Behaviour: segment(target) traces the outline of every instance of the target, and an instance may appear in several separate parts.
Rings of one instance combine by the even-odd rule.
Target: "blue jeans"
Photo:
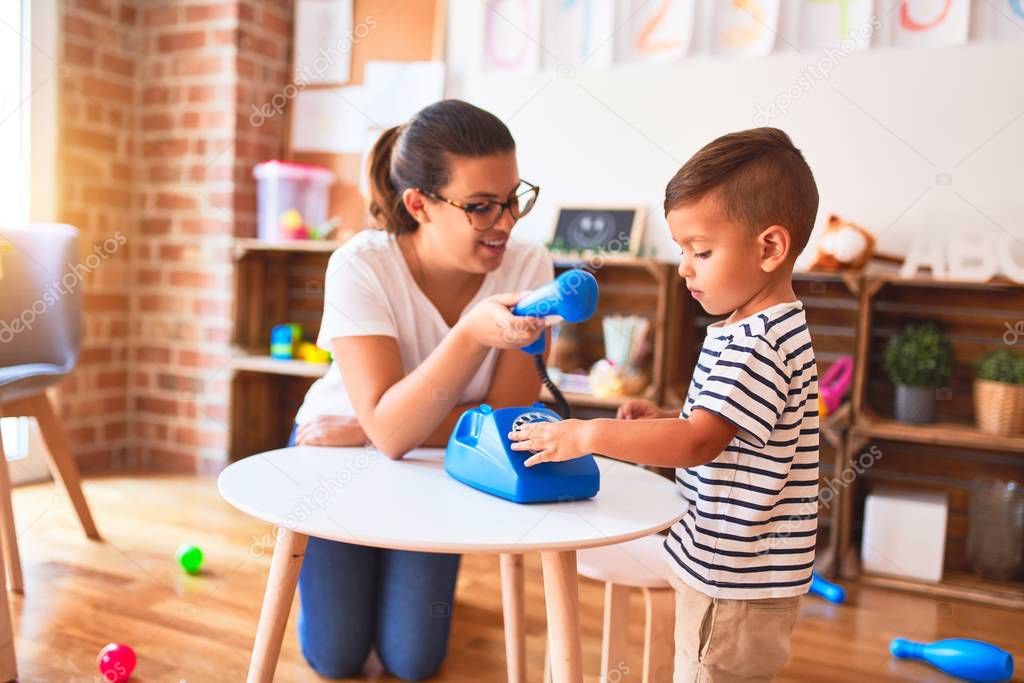
[[[421,680],[436,674],[446,654],[460,555],[402,551],[368,547],[310,537],[299,578],[300,608],[298,619],[298,637],[303,655],[314,670],[326,678],[348,678],[359,676],[371,647],[375,646],[383,665],[394,675],[406,680]],[[293,427],[288,446],[294,445],[296,431]]]

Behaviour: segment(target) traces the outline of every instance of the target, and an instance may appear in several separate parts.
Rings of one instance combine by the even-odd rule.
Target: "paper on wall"
[[[984,33],[987,37],[999,40],[1019,40],[1024,39],[1024,0],[990,0],[981,7],[985,19],[983,24],[985,28]]]
[[[295,98],[291,112],[291,147],[293,151],[304,151],[342,153],[362,153],[365,143],[367,132],[374,123],[368,112],[369,108],[365,86],[349,86],[329,89],[308,89],[301,92]]]
[[[689,52],[693,38],[696,12],[696,0],[661,0],[654,2],[647,0],[625,0],[622,15],[629,18],[616,33],[617,51],[617,61],[635,63],[660,63],[681,59]]]
[[[713,9],[711,49],[713,54],[720,56],[747,57],[759,57],[768,55],[772,50],[778,30],[778,23],[780,12],[780,0],[732,0],[728,2],[714,2]]]
[[[508,0],[500,3],[484,3],[485,7],[483,21],[483,62],[485,70],[521,73],[531,73],[539,67],[542,41],[541,25],[542,6],[540,0]]]
[[[294,47],[294,78],[297,83],[312,84],[341,84],[349,82],[353,34],[352,29],[353,20],[352,0],[298,0],[295,9]]]
[[[557,3],[545,3],[543,7],[542,26],[545,50],[542,61],[548,66],[562,67],[561,75],[570,73],[565,68],[606,67],[611,65],[614,53],[615,17],[615,2],[596,2],[589,0],[563,0]]]
[[[816,51],[831,48],[839,48],[846,52],[855,52],[867,49],[870,45],[872,36],[876,29],[872,14],[873,4],[872,0],[849,0],[832,3],[813,0],[803,0],[800,9],[800,46],[802,51]]]
[[[384,129],[406,122],[419,110],[441,99],[444,94],[445,64],[437,61],[402,62],[388,61],[367,61],[364,68],[364,84],[367,100],[367,112],[373,127]]]
[[[888,0],[885,8],[892,7],[884,14],[892,45],[908,47],[931,47],[961,44],[967,42],[970,4],[969,0],[901,0],[896,7],[892,5],[892,0]]]

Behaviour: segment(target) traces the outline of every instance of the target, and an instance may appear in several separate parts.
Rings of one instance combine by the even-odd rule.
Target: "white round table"
[[[596,458],[601,472],[601,489],[595,498],[584,501],[526,505],[513,503],[470,488],[449,477],[443,469],[443,449],[416,449],[397,462],[370,448],[334,448],[299,446],[254,455],[230,465],[219,475],[218,488],[223,498],[238,509],[279,527],[247,681],[272,681],[307,541],[309,536],[375,547],[432,552],[502,554],[502,578],[507,640],[508,664],[510,679],[525,680],[525,649],[518,635],[522,629],[522,552],[541,552],[553,679],[557,683],[582,680],[575,550],[618,543],[658,532],[680,519],[682,504],[673,484],[655,473],[615,460]]]

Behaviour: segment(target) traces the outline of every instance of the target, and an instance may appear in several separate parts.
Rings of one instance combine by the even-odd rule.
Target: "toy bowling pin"
[[[840,586],[824,579],[816,573],[813,572],[810,592],[820,596],[830,602],[840,604],[845,602],[845,590]]]
[[[958,638],[940,640],[932,643],[918,643],[902,638],[895,638],[890,645],[890,653],[899,658],[922,659],[944,672],[962,679],[975,682],[996,682],[1010,679],[1014,669],[1013,657],[1010,653],[989,643],[970,639]]]

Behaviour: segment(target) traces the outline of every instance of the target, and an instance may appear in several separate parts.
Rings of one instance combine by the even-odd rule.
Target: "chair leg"
[[[7,590],[0,590],[0,681],[8,682],[16,680],[18,676],[16,663],[14,633]],[[0,586],[4,580],[3,559],[0,555]]]
[[[96,540],[100,538],[82,490],[80,475],[77,466],[74,461],[69,441],[58,416],[45,392],[25,400],[31,412],[23,413],[35,417],[39,425],[42,436],[48,447],[50,469],[54,479],[62,484],[76,512],[87,538]]]
[[[645,616],[643,683],[671,683],[673,677],[674,661],[674,633],[675,617],[674,591],[644,588]]]
[[[544,669],[543,679],[543,683],[552,683],[550,652],[550,639],[546,638]]]
[[[602,638],[601,673],[601,681],[616,681],[622,679],[628,669],[626,661],[627,655],[630,591],[629,587],[606,581],[605,587],[604,610]]]
[[[7,591],[0,589],[0,681],[12,681],[17,679],[17,672],[14,641],[14,634]],[[6,510],[2,513],[4,518],[3,530],[4,539],[11,538],[14,544],[13,546],[16,560],[17,556],[16,538],[13,533],[13,522],[8,526],[7,522],[12,519],[11,514],[10,491],[6,459],[1,436],[0,438],[0,487],[5,488],[0,493],[0,499],[6,502]],[[0,555],[0,585],[5,584],[6,576],[4,557],[5,553]],[[20,583],[20,562],[17,566]]]
[[[524,574],[524,559],[522,554],[500,554],[500,563],[502,590],[504,632],[505,638],[508,683],[525,683],[527,679],[526,672]]]
[[[23,592],[23,581],[17,533],[13,515],[13,509],[11,497],[11,486],[8,467],[2,440],[0,436],[0,541],[2,541],[4,561],[8,569],[7,584],[8,589],[19,593]]]

